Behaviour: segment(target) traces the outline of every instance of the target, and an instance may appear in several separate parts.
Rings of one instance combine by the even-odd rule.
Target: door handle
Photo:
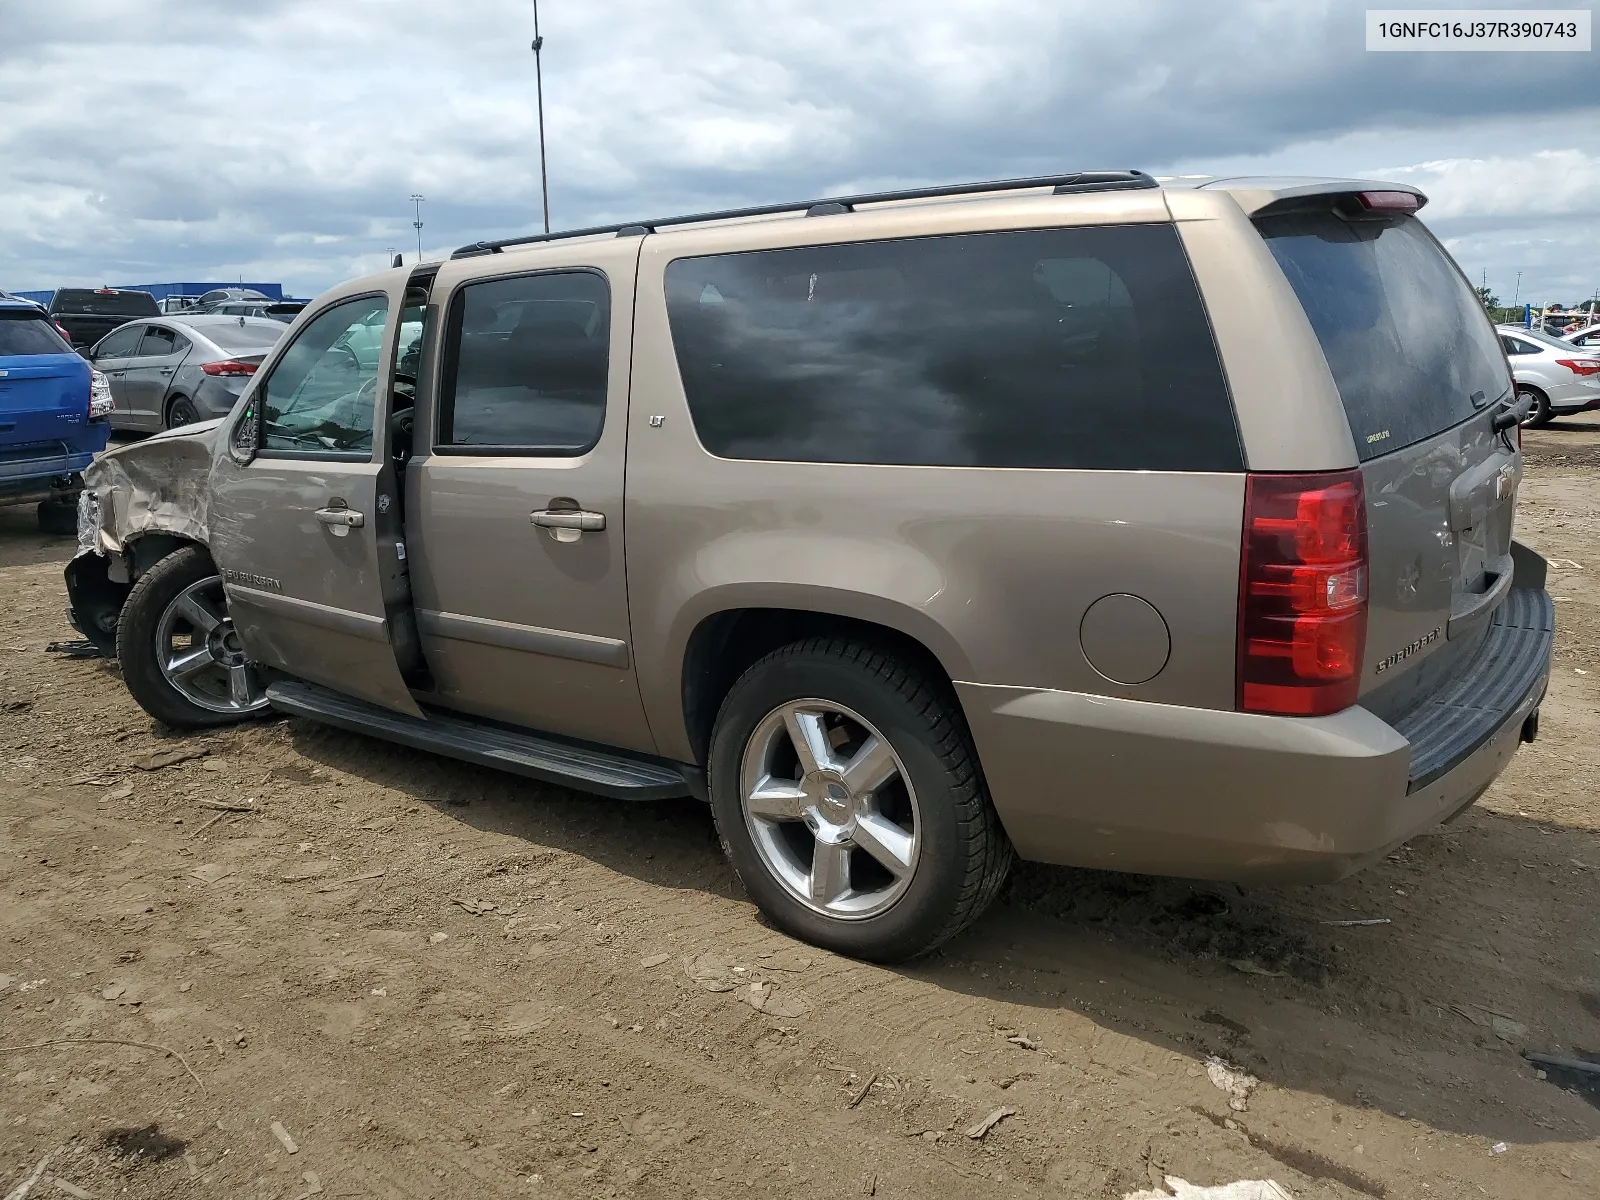
[[[350,529],[364,527],[364,514],[346,507],[330,507],[316,510],[314,515],[319,522],[329,527],[334,536],[342,537],[347,536]]]
[[[554,530],[573,530],[583,532],[603,531],[606,527],[606,516],[600,513],[578,510],[554,510],[546,509],[533,511],[530,515],[532,523],[537,526]]]
[[[158,372],[164,375],[169,375],[173,373],[175,368],[168,366],[170,367],[161,367]]]

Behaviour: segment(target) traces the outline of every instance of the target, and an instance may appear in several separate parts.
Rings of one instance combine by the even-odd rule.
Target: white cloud
[[[1364,0],[1248,0],[1224,8],[1170,0],[791,0],[543,0],[552,216],[558,227],[873,187],[1095,167],[1345,172],[1391,162],[1435,196],[1428,216],[1459,251],[1557,289],[1596,272],[1596,123],[1600,102],[1589,55],[1537,55],[1538,87],[1529,87],[1526,57],[1368,54],[1362,49]],[[383,263],[387,245],[416,250],[408,195],[426,194],[424,241],[430,256],[470,240],[534,230],[540,213],[530,6],[523,0],[253,0],[249,6],[159,1],[55,0],[0,9],[0,287],[207,277],[279,278],[302,295]],[[1547,112],[1547,97],[1589,99],[1588,111]]]

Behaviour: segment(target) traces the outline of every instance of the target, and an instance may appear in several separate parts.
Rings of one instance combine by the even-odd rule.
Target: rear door
[[[409,629],[409,590],[395,525],[394,470],[387,460],[387,430],[376,414],[387,411],[405,280],[403,271],[387,282],[369,281],[333,298],[282,347],[251,389],[252,400],[229,427],[230,453],[219,458],[211,484],[210,545],[223,577],[239,633],[253,661],[414,716],[421,714],[401,674],[393,640]]]
[[[624,479],[632,318],[638,239],[615,239],[558,251],[565,260],[544,268],[533,254],[513,273],[484,278],[484,260],[467,260],[441,268],[433,290],[445,313],[431,442],[417,436],[431,451],[407,466],[407,529],[413,551],[419,635],[441,701],[465,711],[562,735],[648,752],[655,750],[635,676],[624,552]]]
[[[1409,706],[1477,645],[1512,581],[1512,517],[1522,463],[1512,433],[1495,433],[1493,418],[1512,397],[1513,385],[1497,336],[1472,288],[1445,251],[1413,215],[1348,220],[1330,208],[1260,218],[1258,226],[1310,319],[1343,401],[1362,466],[1369,528],[1370,603],[1362,699],[1388,712]]]
[[[190,340],[172,328],[162,325],[153,324],[146,326],[135,357],[126,364],[124,382],[131,415],[140,428],[156,430],[165,427],[165,397],[176,372],[192,349]]]

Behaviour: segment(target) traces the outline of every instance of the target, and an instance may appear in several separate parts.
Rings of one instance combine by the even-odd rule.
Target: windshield
[[[1481,304],[1444,250],[1414,217],[1377,221],[1345,221],[1330,211],[1264,217],[1257,224],[1316,333],[1344,405],[1360,458],[1365,461],[1434,436],[1510,394],[1513,386],[1496,334]]]
[[[0,309],[0,357],[63,354],[72,354],[71,347],[56,331],[46,317],[37,311]]]
[[[68,314],[132,316],[159,315],[159,307],[148,292],[128,291],[103,293],[92,289],[63,289],[56,293],[51,307],[54,312]]]

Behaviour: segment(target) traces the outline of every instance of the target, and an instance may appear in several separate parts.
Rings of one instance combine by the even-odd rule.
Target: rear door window
[[[132,325],[115,330],[96,345],[92,353],[96,360],[110,360],[130,358],[137,353],[144,327],[140,325]]]
[[[46,317],[36,311],[0,309],[0,357],[64,354],[72,352],[70,345],[59,335]]]
[[[533,455],[573,456],[585,453],[597,443],[604,422],[609,358],[609,287],[605,277],[594,271],[564,271],[483,281],[462,287],[451,302],[446,329],[444,379],[437,445],[446,451],[469,452],[477,446]]]
[[[1509,395],[1513,387],[1496,335],[1479,300],[1443,249],[1416,218],[1345,221],[1330,210],[1269,216],[1256,222],[1315,330],[1346,411],[1360,458],[1365,461],[1432,437]]]
[[[707,450],[719,457],[791,461],[995,467],[1239,471],[1242,459],[1228,392],[1193,277],[1170,224],[959,235],[763,251],[673,261],[666,273],[668,310],[679,367],[697,433]]]

